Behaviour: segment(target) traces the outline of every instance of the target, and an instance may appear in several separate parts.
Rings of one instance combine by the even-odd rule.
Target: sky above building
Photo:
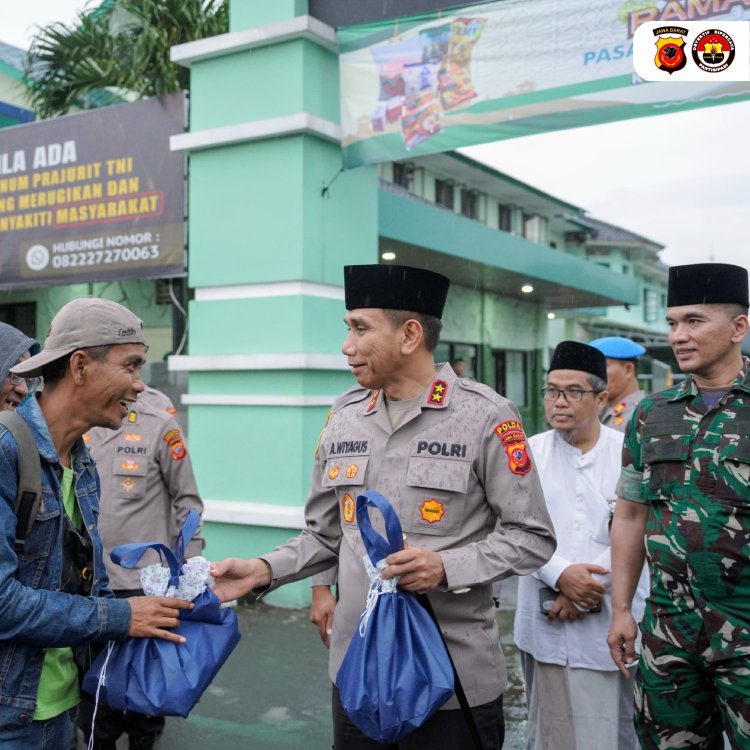
[[[464,149],[464,153],[587,211],[593,216],[645,236],[665,246],[661,259],[670,264],[715,261],[750,266],[750,150],[747,146],[747,134],[750,130],[750,102],[526,137]],[[100,4],[96,0],[0,0],[0,41],[27,48],[36,27],[59,21],[70,23],[82,8]]]

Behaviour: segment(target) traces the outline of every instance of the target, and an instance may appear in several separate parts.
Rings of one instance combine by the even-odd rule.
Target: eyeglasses
[[[561,394],[565,400],[572,403],[581,401],[584,393],[601,393],[601,390],[585,390],[576,388],[568,389],[559,389],[555,387],[550,386],[540,389],[544,399],[548,401],[556,401]]]
[[[34,377],[26,378],[10,372],[7,377],[12,386],[17,386],[24,382],[25,382],[28,390],[32,391],[38,387],[41,382],[41,377]]]

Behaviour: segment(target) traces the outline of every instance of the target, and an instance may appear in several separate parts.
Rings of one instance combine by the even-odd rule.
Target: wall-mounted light
[[[382,260],[390,261],[395,260],[396,256],[397,255],[393,252],[383,252],[381,256]]]
[[[556,316],[554,312],[548,312],[547,315],[547,319],[549,320],[553,320],[557,317]]]
[[[530,294],[534,291],[534,287],[530,284],[526,283],[528,284],[524,284],[521,288],[521,292],[526,294]]]

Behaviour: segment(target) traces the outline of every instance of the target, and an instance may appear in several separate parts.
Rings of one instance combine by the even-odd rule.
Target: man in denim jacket
[[[15,411],[24,419],[33,434],[40,457],[42,494],[35,521],[23,544],[17,543],[15,506],[19,460],[17,442],[5,428],[0,428],[0,746],[5,750],[64,749],[70,745],[72,726],[69,713],[79,702],[79,669],[84,665],[87,643],[123,639],[127,636],[158,637],[182,643],[185,639],[165,629],[179,625],[179,610],[193,606],[176,600],[157,597],[137,597],[126,601],[113,599],[102,557],[102,547],[96,528],[99,506],[99,478],[81,437],[92,426],[117,428],[144,387],[139,374],[146,351],[141,321],[121,305],[93,297],[69,302],[54,318],[43,351],[11,368],[14,374],[27,378],[42,375],[45,379],[44,391],[26,398]]]

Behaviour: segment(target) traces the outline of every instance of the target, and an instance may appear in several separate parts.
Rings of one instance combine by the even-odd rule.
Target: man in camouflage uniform
[[[629,608],[644,555],[649,557],[651,589],[641,630],[643,635],[636,686],[636,727],[643,748],[723,748],[722,730],[734,748],[750,748],[750,361],[741,355],[740,345],[748,329],[748,282],[746,269],[723,264],[697,264],[670,268],[667,316],[670,342],[681,370],[689,374],[682,384],[640,401],[626,434],[612,537],[612,623],[608,639],[614,661],[623,669],[635,660],[634,644],[636,625]]]

